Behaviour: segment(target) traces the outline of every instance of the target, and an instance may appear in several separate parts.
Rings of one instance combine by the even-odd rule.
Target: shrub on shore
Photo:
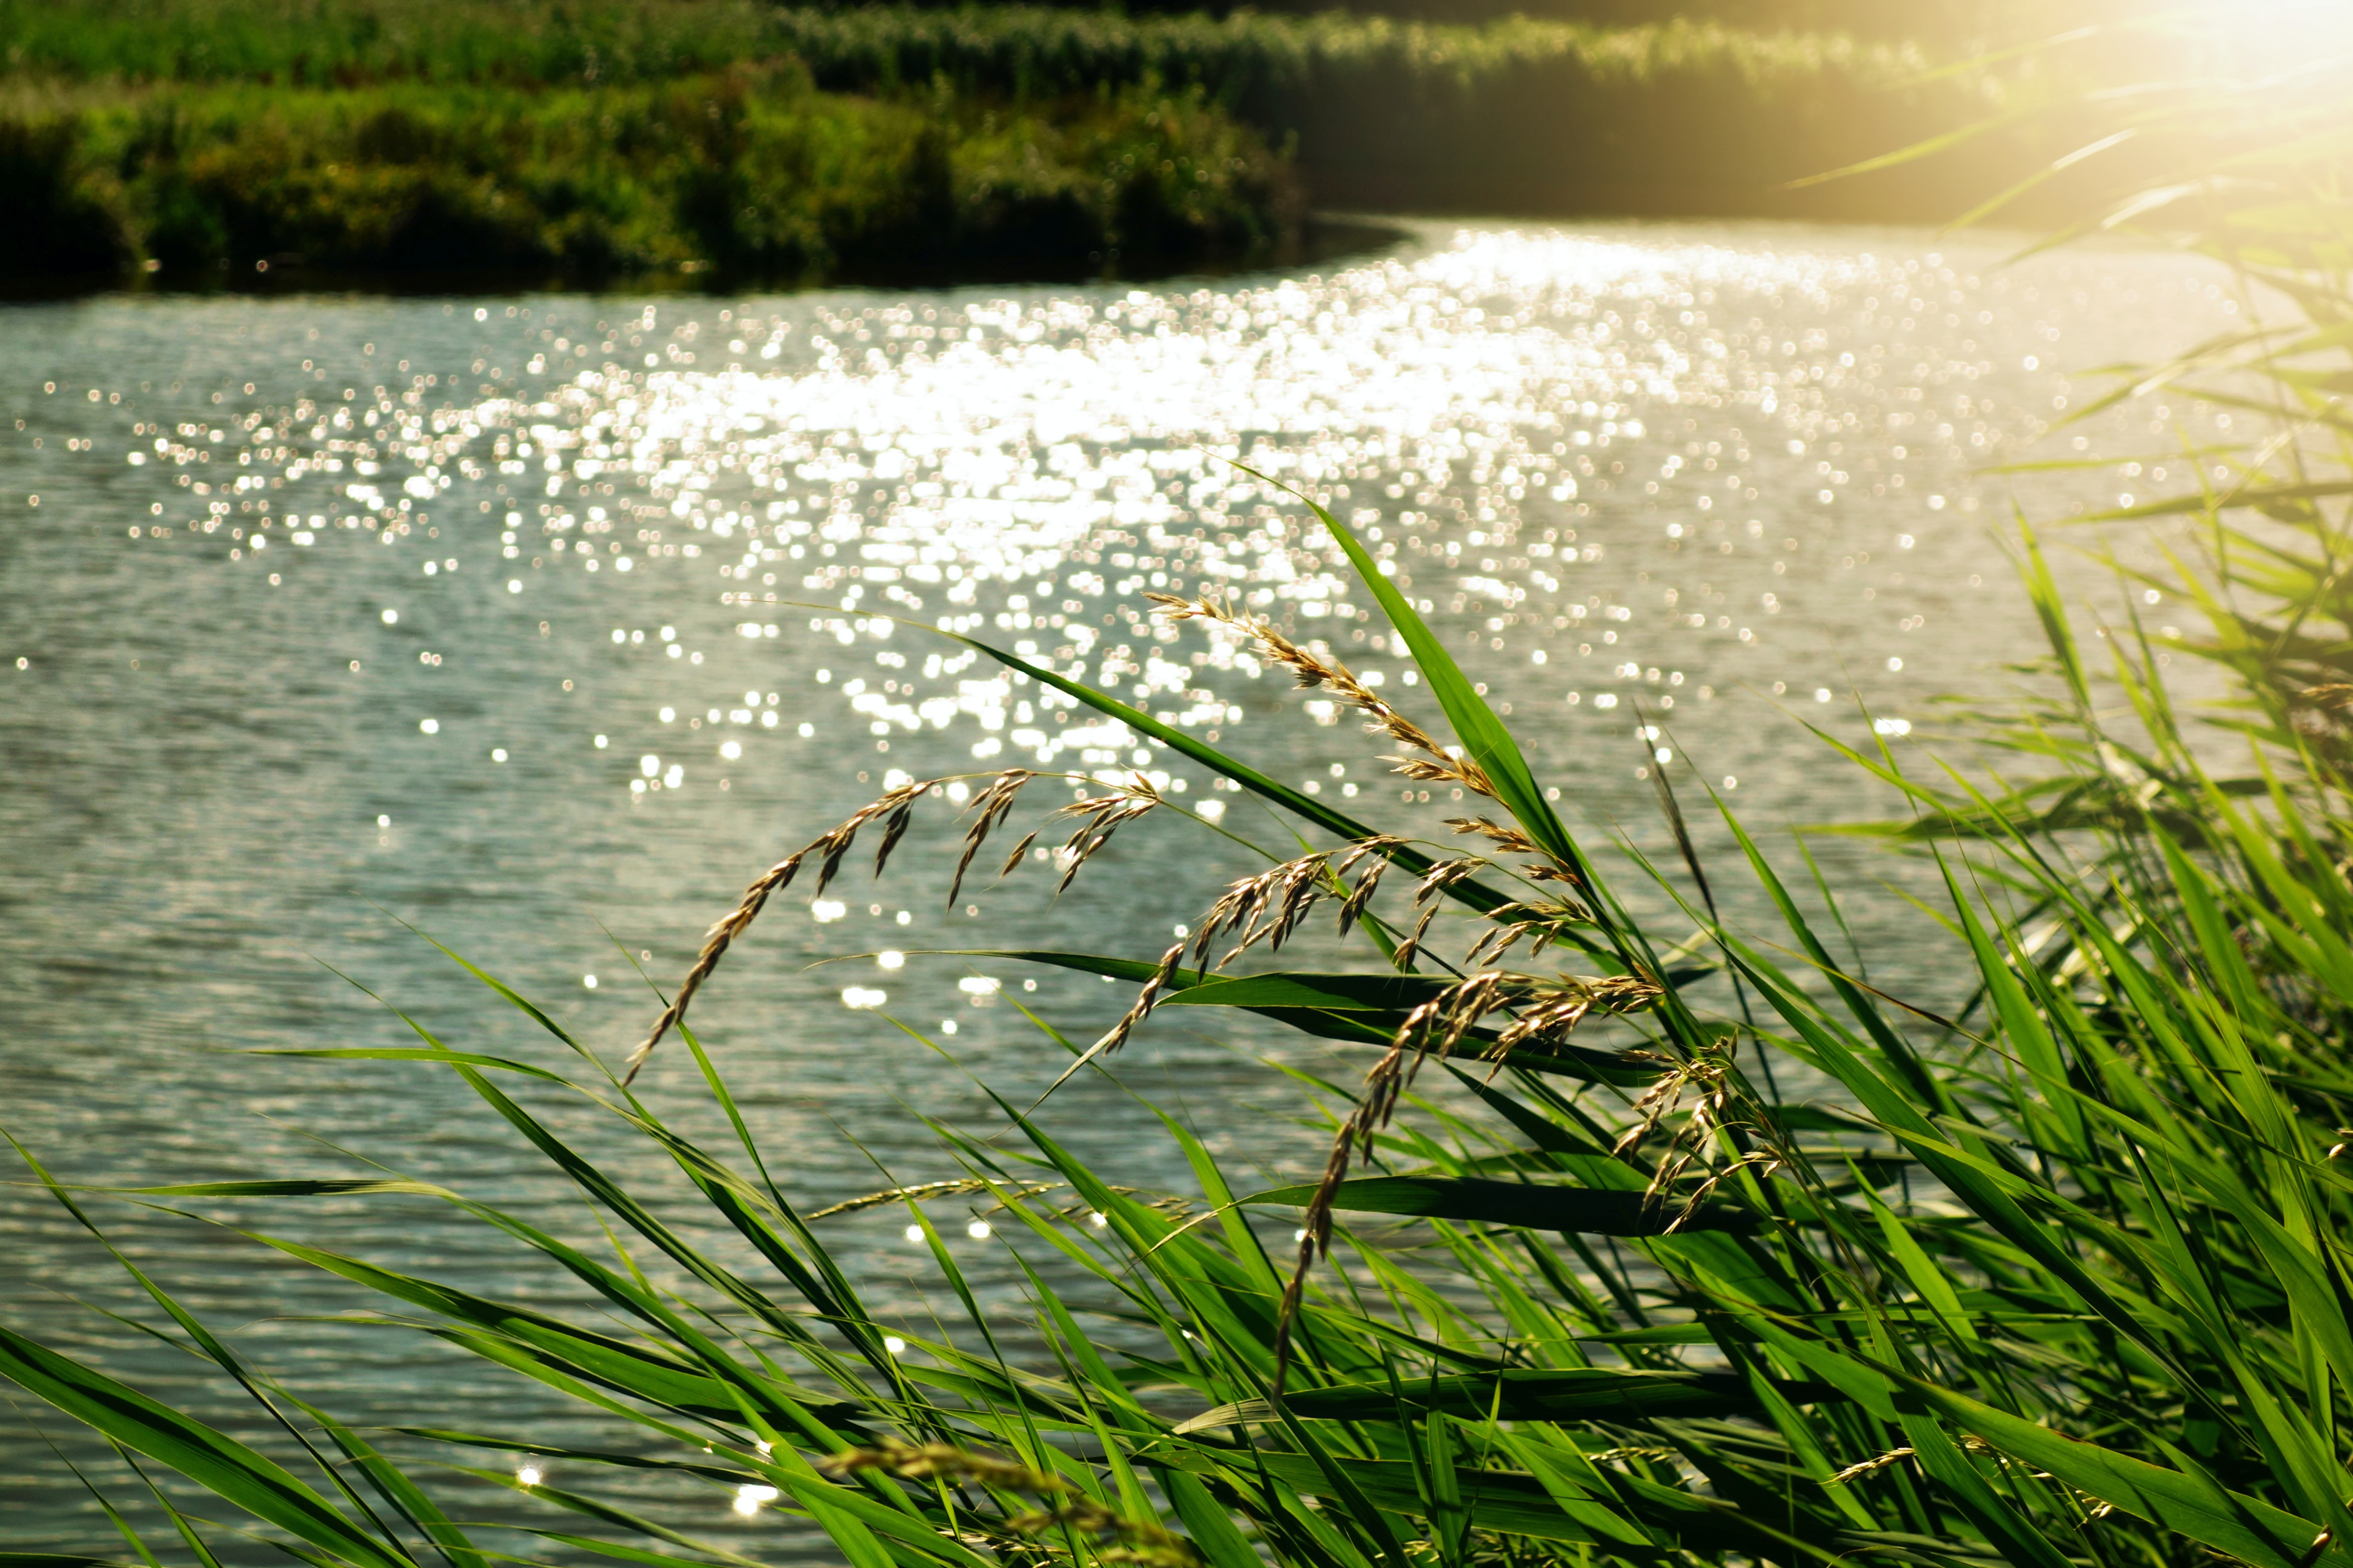
[[[69,107],[0,121],[0,196],[58,217],[0,239],[0,275],[86,272],[152,261],[165,282],[202,281],[296,262],[331,272],[481,270],[598,281],[681,267],[780,280],[1063,272],[1266,258],[1290,237],[1296,217],[1283,170],[1257,136],[1194,96],[1133,91],[994,111],[955,99],[878,100],[815,91],[792,69],[740,70],[657,83],[538,90],[404,83],[334,91],[230,85],[85,94]]]

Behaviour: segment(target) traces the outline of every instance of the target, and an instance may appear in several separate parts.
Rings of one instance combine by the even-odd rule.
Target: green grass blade
[[[394,1542],[373,1536],[273,1461],[218,1431],[136,1392],[120,1382],[55,1353],[14,1331],[0,1325],[0,1374],[113,1441],[175,1470],[239,1509],[357,1568],[417,1568],[412,1558]]]

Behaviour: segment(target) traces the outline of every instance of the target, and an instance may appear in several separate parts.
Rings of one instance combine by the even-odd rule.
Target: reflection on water
[[[2116,253],[2001,267],[1997,245],[1767,226],[1538,230],[1445,226],[1362,263],[1209,283],[638,302],[594,298],[111,300],[9,310],[0,474],[0,721],[9,738],[0,939],[10,1130],[94,1184],[349,1170],[314,1134],[578,1230],[586,1223],[459,1086],[385,1064],[224,1054],[414,1040],[332,965],[468,1047],[559,1059],[400,921],[497,969],[602,1051],[624,1049],[658,1008],[633,969],[666,985],[744,879],[901,778],[962,773],[888,877],[771,911],[697,1012],[797,1198],[816,1206],[948,1170],[907,1112],[983,1117],[987,1101],[890,1021],[947,1036],[976,1074],[1017,1089],[1054,1070],[1012,996],[1078,1034],[1117,1015],[1124,989],[934,950],[1055,945],[1150,954],[1253,860],[1234,842],[1140,825],[1055,900],[1043,865],[942,908],[955,806],[981,776],[1017,763],[1088,782],[1135,771],[1246,840],[1286,843],[1256,808],[1143,739],[932,634],[964,631],[1094,682],[1383,826],[1436,834],[1447,791],[1404,787],[1345,717],[1229,640],[1155,626],[1146,593],[1228,596],[1341,658],[1409,710],[1415,679],[1293,486],[1346,517],[1527,736],[1538,771],[1592,834],[1650,835],[1649,769],[1719,789],[1762,824],[1882,810],[1795,721],[1894,738],[2035,643],[2000,548],[1998,479],[2085,389],[2057,368],[2159,353],[2229,319],[2209,279],[2177,259]],[[289,1381],[364,1422],[431,1419],[448,1360],[433,1345],[295,1322],[356,1299],[193,1222],[116,1209],[121,1232]],[[234,1404],[62,1293],[129,1308],[111,1265],[43,1199],[0,1197],[12,1256],[8,1320],[228,1419]],[[1130,1050],[1129,1080],[1198,1122],[1224,1158],[1271,1175],[1319,1158],[1244,1033],[1208,1039],[1165,1022]],[[370,1200],[271,1216],[328,1245],[499,1294],[563,1293],[427,1205]],[[105,1531],[28,1424],[0,1436],[11,1543],[101,1548]],[[1110,1085],[1065,1089],[1070,1140],[1137,1185],[1185,1184]],[[887,1206],[828,1221],[878,1299],[914,1312],[928,1258]],[[2137,466],[2063,472],[2037,498],[2105,504],[2188,478]],[[989,1300],[1018,1295],[978,1218],[950,1227]],[[2031,447],[2067,458],[2134,438],[2110,417]],[[517,1429],[561,1408],[504,1388],[474,1425]],[[657,1058],[652,1093],[693,1118],[690,1089]],[[594,1140],[594,1114],[551,1100],[549,1115]],[[2225,417],[2184,405],[2159,419],[2224,427]]]

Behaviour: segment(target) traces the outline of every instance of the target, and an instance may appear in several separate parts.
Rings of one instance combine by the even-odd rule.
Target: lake
[[[1581,832],[1662,845],[1649,771],[1663,765],[1689,805],[1713,786],[1758,830],[1894,811],[1805,727],[1926,759],[1939,693],[2002,694],[2042,642],[2006,553],[2009,462],[2085,460],[2031,480],[2037,517],[2175,488],[2188,477],[2088,462],[2228,423],[2191,405],[2045,429],[2104,387],[2069,370],[2167,353],[2231,322],[2215,277],[2183,258],[2112,248],[2006,264],[2008,237],[1752,225],[1443,225],[1313,270],[1176,282],[721,298],[121,296],[0,307],[0,1093],[7,1130],[69,1181],[98,1186],[392,1169],[503,1204],[593,1243],[595,1222],[459,1081],[428,1067],[253,1053],[417,1044],[396,1008],[453,1047],[565,1066],[563,1049],[444,957],[439,942],[513,984],[609,1060],[629,1049],[744,882],[901,777],[1038,768],[1019,830],[1095,776],[1139,769],[1233,839],[1166,814],[1126,828],[1058,900],[1050,862],[944,900],[959,825],[932,800],[889,872],[777,900],[706,989],[694,1015],[796,1201],[814,1206],[955,1172],[916,1115],[994,1127],[982,1083],[1034,1093],[1065,1060],[1022,1009],[1086,1037],[1126,1006],[1125,985],[938,950],[1050,946],[1153,957],[1282,831],[1203,771],[1002,672],[928,627],[956,629],[1092,679],[1378,826],[1444,837],[1448,800],[1410,801],[1355,721],[1198,630],[1156,635],[1145,594],[1226,594],[1331,650],[1433,723],[1368,600],[1282,479],[1356,523],[1514,723]],[[353,1423],[565,1433],[576,1415],[425,1338],[322,1321],[372,1303],[201,1220],[101,1198],[91,1215],[259,1363]],[[79,1303],[157,1316],[70,1215],[21,1180],[0,1194],[6,1322],[249,1434],[251,1415],[182,1356]],[[1353,1077],[1350,1057],[1264,1031],[1208,1032],[1162,1016],[1120,1058],[1125,1084],[1193,1122],[1237,1171],[1296,1180],[1324,1152],[1267,1053]],[[487,1293],[576,1309],[575,1295],[423,1199],[197,1206]],[[0,1541],[15,1550],[121,1550],[64,1456],[130,1500],[128,1476],[66,1420],[17,1396],[0,1428]],[[1046,1114],[1065,1141],[1137,1187],[1188,1184],[1144,1110],[1109,1079],[1075,1080]],[[835,1222],[844,1258],[891,1310],[924,1317],[929,1261],[889,1207]],[[1890,896],[1852,910],[1893,984],[1937,985],[1916,916]],[[668,1044],[641,1080],[651,1102],[706,1132],[689,1058]],[[541,1096],[551,1120],[649,1184],[661,1175],[583,1105]],[[950,1231],[986,1300],[1017,1303],[1020,1279],[996,1240]],[[1862,887],[1916,876],[1877,852],[1831,847]],[[715,1531],[767,1527],[650,1493],[645,1505]],[[2062,556],[2069,583],[2103,604],[2121,596],[2098,567]]]

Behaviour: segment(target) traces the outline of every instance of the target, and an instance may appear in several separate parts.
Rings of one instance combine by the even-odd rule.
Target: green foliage
[[[812,91],[797,73],[741,71],[639,87],[536,90],[402,84],[330,92],[236,86],[103,94],[23,121],[0,121],[0,193],[54,219],[14,233],[0,274],[88,273],[152,258],[167,281],[198,281],[295,260],[329,271],[492,269],[593,280],[687,266],[737,278],[907,277],[1029,270],[1099,271],[1111,258],[1148,265],[1266,257],[1286,240],[1295,219],[1283,174],[1256,137],[1193,97],[1137,91],[1015,111],[853,99]]]
[[[1972,121],[1994,101],[2037,89],[2024,79],[1981,74],[1923,79],[1933,61],[1912,43],[1677,19],[1626,26],[1513,16],[1470,24],[1403,21],[1377,16],[1129,15],[1037,6],[772,8],[742,0],[0,0],[0,58],[19,79],[258,82],[326,88],[391,82],[607,87],[797,59],[824,90],[930,100],[944,84],[974,103],[1059,104],[1076,95],[1194,88],[1296,155],[1324,205],[1518,210],[1770,211],[1930,217],[1950,213],[1957,191],[1989,190],[1995,149],[1957,154],[1928,177],[1900,175],[1792,193],[1788,182]]]
[[[0,198],[18,219],[0,234],[0,277],[55,272],[90,274],[118,271],[132,258],[132,243],[121,220],[119,188],[92,162],[70,121],[49,120],[0,121]]]

